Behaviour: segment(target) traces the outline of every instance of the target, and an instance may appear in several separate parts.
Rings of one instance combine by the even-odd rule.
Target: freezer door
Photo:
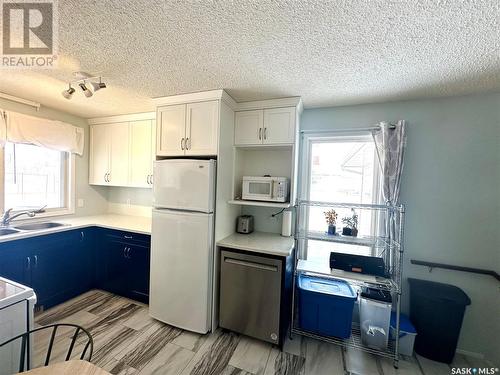
[[[164,208],[181,210],[196,211],[209,213],[214,211],[215,191],[216,161],[212,160],[175,159],[156,161],[154,165],[153,206],[157,208]]]
[[[190,213],[166,210],[153,210],[152,225],[150,299],[149,310],[151,316],[165,323],[184,329],[200,333],[206,333],[210,330],[211,318],[211,310],[213,255],[213,214]]]

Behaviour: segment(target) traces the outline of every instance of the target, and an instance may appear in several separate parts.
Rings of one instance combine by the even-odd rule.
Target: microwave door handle
[[[271,180],[271,199],[274,199],[275,197],[275,180],[273,180],[275,179]]]

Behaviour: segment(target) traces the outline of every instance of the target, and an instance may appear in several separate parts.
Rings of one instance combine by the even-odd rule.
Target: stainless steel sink
[[[54,222],[43,222],[41,223],[35,223],[23,224],[15,226],[14,227],[15,229],[20,230],[26,231],[35,230],[40,230],[53,228],[58,227],[66,225],[65,224]],[[10,230],[12,229],[7,229]]]
[[[0,228],[0,236],[3,236],[18,233],[19,231],[15,229],[5,228]]]

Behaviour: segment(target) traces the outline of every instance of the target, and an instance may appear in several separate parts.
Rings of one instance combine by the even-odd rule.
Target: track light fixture
[[[71,100],[73,93],[74,95],[75,90],[71,85],[71,83],[70,82],[68,89],[62,91],[62,93],[63,97],[69,100],[70,98]]]
[[[69,86],[68,89],[62,91],[63,97],[67,99],[71,99],[76,90],[71,85],[75,85],[79,86],[83,94],[88,98],[92,97],[95,92],[99,90],[107,87],[103,81],[101,76],[92,76],[86,73],[82,72],[75,72],[74,74],[78,79],[69,82]]]
[[[99,81],[98,83],[94,82],[90,82],[90,84],[92,87],[94,92],[95,92],[103,88],[106,88],[106,85],[103,81],[102,83],[101,77],[99,77]]]
[[[91,97],[93,94],[91,90],[86,86],[85,82],[80,82],[79,85],[82,91],[87,98]]]

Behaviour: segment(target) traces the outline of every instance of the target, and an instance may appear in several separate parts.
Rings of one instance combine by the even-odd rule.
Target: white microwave
[[[288,179],[285,177],[262,177],[244,176],[242,186],[242,200],[251,200],[275,202],[288,202]]]

